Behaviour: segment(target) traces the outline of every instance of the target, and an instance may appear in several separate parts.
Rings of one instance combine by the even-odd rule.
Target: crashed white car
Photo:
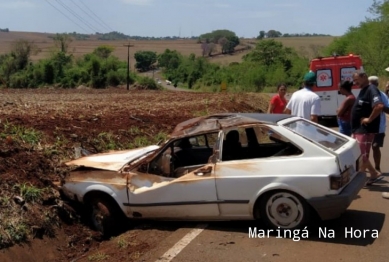
[[[270,228],[295,229],[304,227],[315,214],[323,220],[337,218],[345,211],[366,182],[366,173],[357,172],[357,164],[361,153],[356,141],[333,130],[304,119],[284,114],[230,113],[195,118],[178,124],[165,144],[130,150],[91,155],[68,162],[68,166],[77,166],[63,182],[62,190],[67,197],[86,204],[91,207],[92,220],[97,229],[106,234],[112,233],[120,215],[135,219],[198,220],[208,221],[215,220],[239,220],[262,219]]]

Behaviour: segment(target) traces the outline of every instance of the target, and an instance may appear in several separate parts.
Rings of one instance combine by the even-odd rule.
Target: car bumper
[[[319,216],[322,220],[328,220],[338,218],[341,214],[345,212],[348,207],[358,194],[359,192],[364,186],[366,182],[366,174],[360,171],[351,182],[344,188],[340,194],[332,196],[328,196],[309,199],[308,202],[317,212]]]

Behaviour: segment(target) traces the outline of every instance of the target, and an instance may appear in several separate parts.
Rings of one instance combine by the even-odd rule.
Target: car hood
[[[100,169],[104,170],[117,171],[121,169],[124,165],[142,156],[161,147],[155,145],[129,150],[117,151],[113,151],[106,153],[95,154],[83,157],[66,163],[66,165],[71,166],[82,166]]]

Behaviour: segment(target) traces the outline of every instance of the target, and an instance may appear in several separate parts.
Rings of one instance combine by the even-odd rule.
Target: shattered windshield
[[[302,119],[283,125],[299,134],[307,139],[320,144],[325,147],[335,151],[347,143],[348,141],[347,139],[339,135],[335,132],[336,131],[332,132],[319,126],[313,124],[303,119]]]

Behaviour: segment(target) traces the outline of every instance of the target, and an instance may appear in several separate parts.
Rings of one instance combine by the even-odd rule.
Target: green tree
[[[232,36],[236,36],[237,35],[233,32],[229,30],[221,29],[223,30],[215,30],[209,33],[204,34],[200,35],[200,39],[211,42],[215,44],[218,44],[220,38],[226,37],[227,38]]]
[[[265,38],[266,34],[267,33],[263,30],[262,29],[259,33],[258,37],[257,38],[257,39],[261,39]]]
[[[275,38],[283,36],[282,35],[282,33],[278,31],[274,30],[269,30],[267,33],[267,37],[271,38]]]
[[[245,61],[258,62],[267,66],[270,66],[278,62],[281,62],[285,57],[285,50],[282,43],[271,39],[267,40],[258,42],[254,50],[248,54],[243,57],[244,62]]]
[[[95,54],[99,57],[103,59],[107,59],[111,54],[114,50],[114,47],[107,45],[102,45],[98,47],[92,52]]]
[[[30,55],[35,55],[40,52],[40,51],[34,43],[27,40],[22,39],[18,40],[17,40],[12,43],[11,51],[11,55],[14,59],[15,65],[16,70],[21,70],[26,68],[30,60]]]
[[[379,1],[374,0],[372,5],[368,10],[373,17],[361,22],[358,26],[350,27],[346,33],[341,37],[333,41],[324,51],[324,55],[331,55],[335,53],[342,55],[350,53],[358,54],[362,56],[365,69],[371,74],[382,74],[384,68],[388,67],[389,63],[389,45],[387,44],[389,41],[389,0]]]
[[[145,71],[149,70],[152,65],[157,62],[157,56],[156,52],[150,51],[137,51],[134,55],[134,57],[136,61],[135,67],[140,71]]]
[[[70,35],[66,34],[56,34],[53,38],[55,45],[59,50],[60,52],[67,53],[68,51],[68,49],[72,41],[72,39]]]

